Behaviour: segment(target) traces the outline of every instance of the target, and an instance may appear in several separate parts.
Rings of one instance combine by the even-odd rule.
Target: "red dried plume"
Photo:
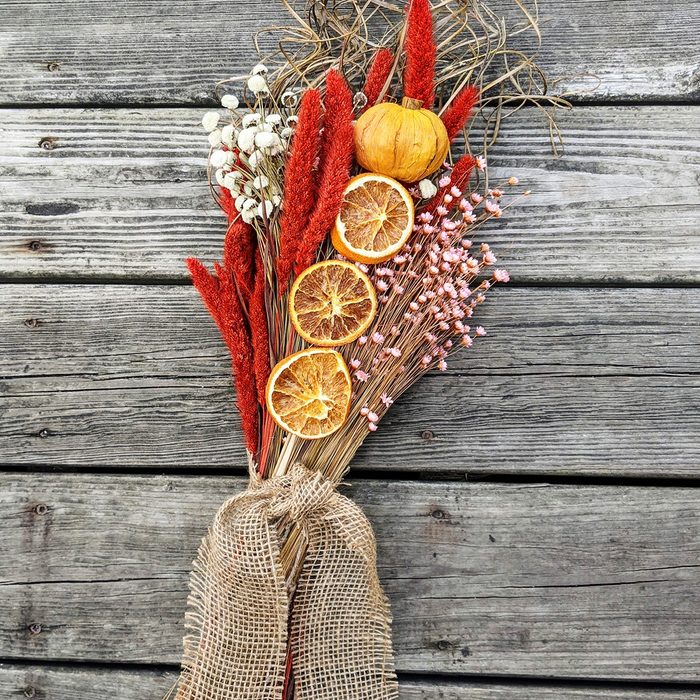
[[[281,221],[280,250],[277,266],[280,293],[284,293],[288,287],[290,275],[303,232],[307,225],[315,202],[317,188],[314,167],[319,151],[322,112],[320,92],[314,88],[306,91],[301,101],[298,121],[292,141],[290,154],[285,171],[284,204]]]
[[[361,111],[363,112],[376,104],[390,74],[394,60],[394,56],[392,52],[385,48],[381,48],[376,53],[373,59],[371,67],[367,74],[364,86],[362,90],[367,99],[367,103]]]
[[[254,278],[254,263],[257,241],[255,232],[251,226],[243,221],[242,217],[234,210],[234,216],[229,215],[229,223],[224,240],[223,261],[224,268],[231,272],[244,304],[248,303],[253,290]],[[221,189],[225,192],[230,192],[224,188]]]
[[[463,155],[455,164],[450,176],[450,183],[444,187],[440,188],[434,196],[425,206],[420,209],[421,213],[425,212],[434,214],[439,205],[443,205],[449,210],[453,209],[459,202],[459,199],[455,197],[449,204],[444,203],[444,196],[450,191],[452,187],[456,187],[463,192],[465,192],[474,167],[476,162],[472,156],[468,155]]]
[[[296,256],[295,272],[298,274],[314,262],[319,247],[330,230],[340,210],[344,191],[349,179],[353,159],[354,147],[353,104],[352,93],[344,78],[336,70],[330,70],[327,76],[324,104],[325,110],[323,138],[321,147],[320,166],[318,177],[320,183],[315,206]]]
[[[267,315],[265,301],[266,276],[260,252],[256,252],[256,259],[255,282],[253,293],[250,299],[249,318],[254,361],[254,370],[258,401],[261,406],[265,407],[265,397],[267,381],[270,373],[270,354]]]
[[[479,97],[479,89],[475,86],[465,86],[458,94],[443,114],[441,118],[446,128],[450,142],[454,140],[464,127],[469,119]]]
[[[434,102],[435,72],[437,51],[433,35],[433,26],[430,0],[411,0],[408,11],[405,47],[405,65],[403,79],[404,97],[422,101],[424,109],[431,109]]]
[[[237,407],[241,416],[242,430],[248,451],[255,453],[258,448],[258,414],[250,339],[237,291],[231,274],[219,264],[215,264],[216,276],[212,275],[200,261],[190,257],[186,262],[190,271],[193,283],[215,321],[230,352],[232,360],[232,371],[235,381],[237,396]]]

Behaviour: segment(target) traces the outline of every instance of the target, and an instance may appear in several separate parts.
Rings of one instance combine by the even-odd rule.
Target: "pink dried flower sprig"
[[[434,212],[419,213],[411,240],[393,260],[373,268],[359,264],[369,274],[379,293],[380,309],[371,332],[354,342],[349,362],[354,377],[356,398],[364,400],[360,414],[370,431],[376,430],[378,421],[398,396],[422,374],[431,369],[446,370],[448,357],[460,347],[471,347],[476,339],[486,334],[482,326],[470,327],[469,321],[494,284],[507,282],[510,278],[506,270],[494,267],[498,259],[488,244],[474,245],[466,234],[488,219],[501,217],[503,210],[496,200],[504,195],[500,189],[490,190],[487,195],[471,198],[450,184],[449,174],[440,179],[439,185],[445,192],[443,201]]]

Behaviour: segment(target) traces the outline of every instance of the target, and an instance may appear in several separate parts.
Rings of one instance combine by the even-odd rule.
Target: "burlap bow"
[[[194,563],[186,625],[192,631],[184,640],[183,668],[176,689],[176,700],[282,700],[288,644],[290,638],[297,700],[393,700],[398,697],[391,644],[389,608],[376,574],[376,543],[368,520],[354,503],[338,493],[331,482],[298,464],[287,475],[262,481],[254,477],[248,490],[226,502],[219,511]],[[305,554],[293,598],[280,559],[279,522],[292,521],[305,541]]]

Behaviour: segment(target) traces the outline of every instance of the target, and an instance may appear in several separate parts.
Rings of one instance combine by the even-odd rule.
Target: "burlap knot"
[[[185,638],[182,671],[175,689],[175,700],[282,700],[288,643],[291,639],[296,700],[395,700],[398,696],[391,645],[389,608],[376,573],[376,545],[370,522],[351,500],[339,494],[330,481],[298,464],[283,476],[262,481],[254,476],[247,491],[230,499],[220,509],[209,532],[202,542],[191,576],[186,625],[190,632]],[[293,522],[302,535],[305,553],[293,595],[280,560],[280,523]]]

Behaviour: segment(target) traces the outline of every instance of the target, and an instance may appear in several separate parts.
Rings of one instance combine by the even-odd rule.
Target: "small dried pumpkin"
[[[438,116],[429,110],[421,108],[422,102],[405,97],[401,104],[391,103],[382,103],[369,108],[355,123],[355,137],[356,157],[359,163],[365,170],[382,174],[403,182],[414,182],[433,174],[445,160],[449,149],[449,139],[445,126]]]

